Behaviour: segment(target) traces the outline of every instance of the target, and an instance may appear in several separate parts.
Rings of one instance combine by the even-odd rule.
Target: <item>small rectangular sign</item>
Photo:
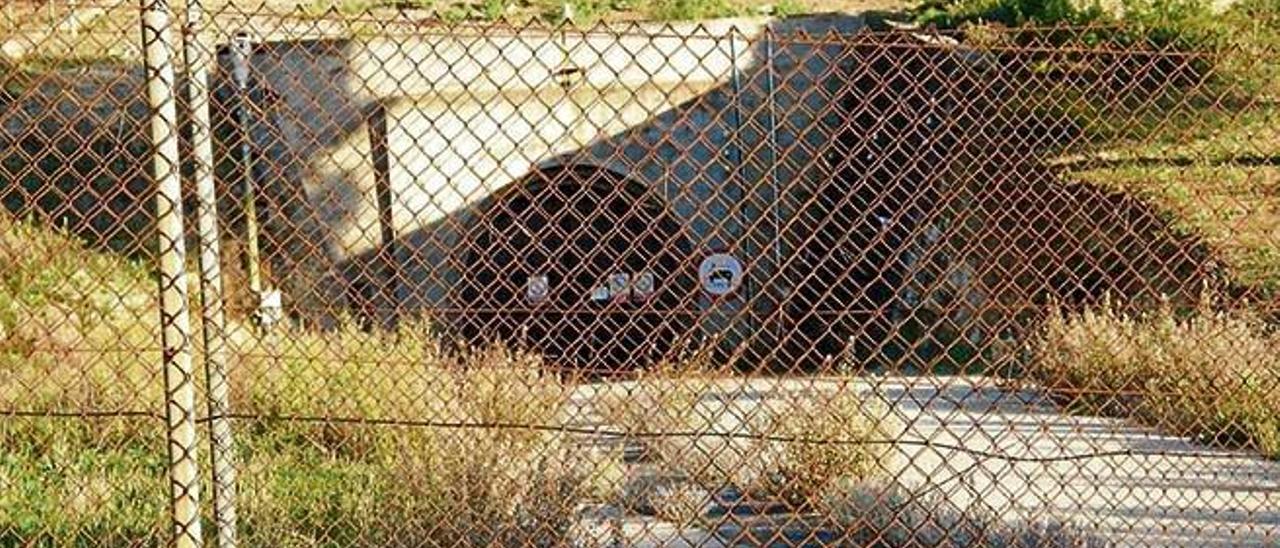
[[[608,285],[609,292],[615,302],[625,302],[629,299],[630,281],[630,275],[626,273],[614,273],[609,276]]]

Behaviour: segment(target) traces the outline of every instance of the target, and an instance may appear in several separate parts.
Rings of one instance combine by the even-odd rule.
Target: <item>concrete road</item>
[[[983,509],[1008,520],[1066,520],[1116,545],[1280,545],[1280,464],[1253,455],[1198,445],[1124,420],[1067,414],[1043,395],[1000,387],[995,379],[985,377],[867,377],[847,382],[832,379],[717,379],[702,393],[698,416],[706,417],[707,426],[698,430],[748,436],[766,413],[785,413],[798,400],[827,397],[843,389],[858,392],[889,417],[898,442],[893,448],[889,476],[913,491],[941,497],[959,509]],[[712,503],[696,527],[680,527],[652,516],[628,515],[618,509],[607,519],[613,540],[626,544],[722,545],[729,531],[757,528],[779,516],[758,516],[754,526],[739,513],[721,511],[718,518]],[[603,400],[654,397],[630,381],[580,386],[569,411],[577,427],[615,429],[598,411]],[[750,440],[703,437],[687,446],[691,454],[710,454],[724,471],[750,470],[763,457]],[[779,545],[805,538],[804,544],[823,544],[823,534],[787,531],[775,539]],[[653,471],[636,472],[648,464],[629,464],[629,477],[650,474],[643,484],[654,490]],[[785,520],[793,530],[798,523],[793,515]],[[647,402],[657,412],[656,402]]]

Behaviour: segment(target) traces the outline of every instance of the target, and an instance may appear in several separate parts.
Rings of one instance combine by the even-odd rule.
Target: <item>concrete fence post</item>
[[[173,545],[182,548],[194,548],[203,544],[199,511],[199,482],[194,405],[195,395],[185,259],[184,231],[179,166],[179,151],[171,11],[165,0],[142,0],[142,39],[145,55],[146,86],[150,112],[150,131],[153,171],[156,187],[156,228],[158,236],[159,289],[162,360],[166,400],[165,412],[167,425]]]
[[[217,201],[215,186],[210,104],[209,75],[211,54],[202,42],[200,35],[204,21],[204,12],[201,0],[189,0],[187,7],[183,37],[184,55],[188,78],[188,103],[193,164],[191,172],[196,194],[202,325],[211,453],[213,506],[218,548],[233,548],[237,545],[236,484],[236,454],[229,414],[229,389],[227,377],[227,345]]]

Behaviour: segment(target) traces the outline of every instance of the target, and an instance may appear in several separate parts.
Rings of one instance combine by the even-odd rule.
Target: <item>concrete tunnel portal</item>
[[[919,120],[929,119],[937,86],[909,81],[900,86],[875,86],[890,73],[906,77],[906,61],[926,65],[946,55],[928,50],[900,59],[859,61],[856,43],[818,47],[730,29],[721,34],[691,28],[688,39],[656,42],[642,37],[581,36],[571,58],[522,63],[520,55],[553,56],[558,51],[515,39],[446,38],[447,47],[392,40],[264,44],[252,55],[253,71],[279,99],[255,126],[263,144],[295,154],[265,161],[299,168],[272,178],[301,188],[315,213],[323,243],[307,241],[307,249],[325,249],[314,270],[333,272],[337,280],[294,292],[298,310],[346,307],[367,326],[391,326],[400,316],[428,315],[458,343],[504,341],[539,351],[555,366],[627,371],[709,344],[718,352],[748,351],[762,363],[746,367],[807,367],[844,352],[855,337],[874,350],[887,325],[867,332],[868,313],[883,313],[895,294],[903,247],[917,214],[915,190],[937,169],[939,157],[914,154],[929,138]],[[514,74],[565,63],[581,68],[578,84],[559,85],[553,75],[525,74],[508,82],[546,82],[535,89],[509,89],[464,78],[471,71]],[[697,271],[708,255],[724,252],[740,262],[735,289],[726,296],[708,291]],[[812,18],[775,23],[790,28],[857,33],[858,18]],[[403,67],[390,89],[386,75],[366,74],[368,66]],[[647,53],[615,59],[600,53],[611,46]],[[343,76],[317,82],[315,73],[344,68]],[[340,129],[321,122],[336,118],[346,122]],[[350,90],[374,90],[375,99]],[[319,303],[298,303],[309,294]]]

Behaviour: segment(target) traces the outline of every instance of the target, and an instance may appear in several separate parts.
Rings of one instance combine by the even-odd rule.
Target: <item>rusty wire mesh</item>
[[[601,25],[584,29],[444,23],[411,9],[358,15],[212,4],[203,25],[182,33],[183,9],[169,26],[180,74],[169,95],[176,122],[147,102],[138,7],[82,1],[75,16],[37,4],[7,3],[0,19],[5,60],[0,85],[0,545],[150,545],[183,535],[211,541],[234,524],[240,545],[952,545],[1265,544],[1280,539],[1280,337],[1276,331],[1280,263],[1274,51],[1139,34],[1122,27],[1000,29],[955,34],[874,28],[860,15],[833,15],[730,23]],[[227,383],[196,374],[165,383],[158,284],[164,256],[188,265],[194,365],[225,365]],[[213,200],[196,196],[199,138],[193,138],[181,38],[210,60]],[[156,152],[176,141],[183,164],[187,248],[213,251],[221,275],[157,234],[156,214],[182,205],[156,199]],[[203,428],[227,418],[231,427],[200,447],[166,447],[166,420],[187,413]],[[175,495],[200,489],[204,532],[171,513]],[[171,485],[171,459],[199,465],[204,485]],[[218,301],[225,301],[225,326],[199,337]],[[182,404],[177,387],[194,385],[209,407]],[[216,205],[217,226],[196,226],[196,211]],[[157,143],[149,125],[157,120],[170,135]]]

